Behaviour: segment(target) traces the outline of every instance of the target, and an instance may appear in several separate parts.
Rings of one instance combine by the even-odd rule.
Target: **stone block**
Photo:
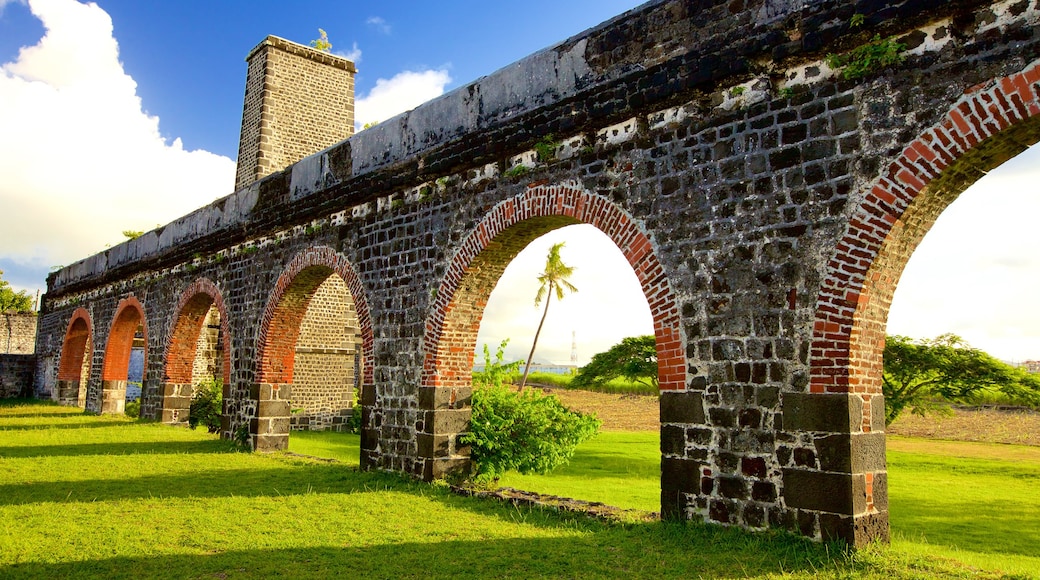
[[[430,458],[434,458],[447,457],[450,453],[450,444],[451,438],[447,435],[434,435],[423,433],[417,434],[418,453],[421,457]]]
[[[660,394],[660,417],[662,423],[704,424],[705,420],[703,400],[701,393],[692,391],[680,392],[671,392],[665,391]]]
[[[864,513],[866,509],[865,480],[862,475],[856,475],[799,469],[783,469],[783,496],[787,507],[851,515]]]
[[[470,409],[446,409],[435,411],[427,411],[425,421],[427,426],[427,430],[435,434],[447,434],[460,433],[468,430],[471,413]]]
[[[453,409],[465,408],[470,406],[472,397],[472,386],[463,386],[459,387],[419,387],[419,404],[420,408],[430,410]]]
[[[663,458],[661,463],[662,475],[661,490],[677,491],[696,495],[700,487],[700,471],[702,467],[700,463],[686,459],[668,458]]]
[[[290,415],[290,407],[289,402],[277,400],[260,400],[258,407],[258,415],[263,418],[282,417],[288,418]]]
[[[816,437],[814,441],[818,454],[820,470],[848,473],[860,473],[886,470],[885,439],[885,433],[876,433],[841,434]]]
[[[286,434],[278,435],[273,435],[269,434],[256,436],[255,450],[261,452],[278,451],[283,450],[288,448],[289,435],[286,431]]]
[[[865,547],[873,541],[878,541],[887,544],[890,538],[888,514],[883,512],[852,516],[833,514],[820,514],[820,528],[821,536],[824,541],[842,540],[851,546],[859,548]]]
[[[858,397],[840,394],[783,393],[782,409],[784,429],[790,431],[801,431],[843,433],[848,433],[854,430],[859,431],[862,415],[862,401]]]
[[[425,481],[432,481],[438,479],[442,479],[446,477],[465,474],[469,472],[471,468],[471,462],[469,458],[435,458],[425,460],[422,465],[422,476]]]
[[[683,427],[672,425],[662,425],[660,447],[662,454],[669,455],[684,455],[686,446],[686,431]]]

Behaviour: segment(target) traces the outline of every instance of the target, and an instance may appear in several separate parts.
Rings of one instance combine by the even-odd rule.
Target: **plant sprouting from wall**
[[[315,49],[323,52],[330,53],[332,48],[332,45],[328,38],[327,32],[320,28],[318,29],[320,36],[318,39],[312,40],[309,44]]]
[[[538,156],[538,160],[544,163],[548,163],[554,161],[556,158],[556,151],[559,145],[559,142],[554,140],[553,134],[547,134],[540,140],[534,144],[534,149]]]
[[[906,49],[906,45],[896,41],[895,37],[882,38],[876,33],[871,41],[852,50],[842,55],[828,54],[825,60],[828,66],[835,70],[841,69],[843,78],[850,80],[857,79],[884,68],[902,63],[905,57],[901,52]]]

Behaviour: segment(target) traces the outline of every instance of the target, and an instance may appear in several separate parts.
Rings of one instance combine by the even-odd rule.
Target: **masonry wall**
[[[240,189],[303,158],[349,137],[354,132],[354,64],[348,60],[276,37],[270,36],[249,53],[236,180],[236,189]]]
[[[297,385],[283,379],[292,357],[264,346],[296,335],[270,323],[281,298],[298,310],[300,296],[286,290],[319,267],[338,273],[351,292],[362,340],[362,465],[432,477],[466,465],[465,449],[455,444],[467,425],[469,394],[460,375],[470,358],[486,295],[509,259],[537,235],[574,223],[594,223],[617,243],[641,282],[654,318],[659,353],[668,354],[661,399],[662,514],[757,529],[782,528],[820,539],[839,538],[857,545],[888,536],[883,404],[877,385],[860,379],[877,360],[848,345],[877,333],[885,310],[883,284],[872,287],[863,280],[896,280],[916,240],[899,229],[920,229],[979,174],[1040,139],[1040,35],[1037,3],[706,3],[657,1],[352,138],[147,235],[52,274],[41,320],[41,355],[54,357],[74,309],[84,307],[94,320],[93,363],[86,406],[97,408],[100,360],[118,301],[133,294],[145,307],[148,348],[144,413],[160,409],[164,351],[180,294],[200,279],[212,281],[227,306],[233,365],[226,396],[224,436],[283,443],[289,430],[288,396]],[[906,44],[905,63],[848,80],[827,68],[823,55],[859,47],[877,33]],[[556,155],[539,159],[532,144],[551,133]],[[854,14],[863,14],[862,28],[849,25]]]
[[[353,412],[356,381],[355,366],[360,364],[360,348],[356,347],[360,337],[353,301],[343,280],[336,275],[332,275],[321,284],[311,299],[301,327],[295,350],[295,361],[291,402],[293,428],[311,430],[342,429]]]
[[[0,354],[31,354],[35,352],[35,345],[37,325],[37,315],[33,313],[2,313],[0,317]]]
[[[32,395],[36,361],[34,354],[38,319],[36,313],[2,313],[0,317],[0,398],[6,397],[27,396]]]

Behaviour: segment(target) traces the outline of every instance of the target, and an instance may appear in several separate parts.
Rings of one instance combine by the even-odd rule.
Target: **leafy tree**
[[[535,300],[536,308],[545,298],[545,307],[535,335],[518,391],[523,391],[531,366],[538,339],[548,312],[549,304],[554,291],[559,301],[564,298],[565,291],[577,292],[577,288],[567,280],[574,273],[574,267],[565,265],[560,257],[560,250],[564,245],[563,241],[551,247],[547,256],[545,269],[538,277],[540,284]]]
[[[954,402],[971,402],[972,396],[985,389],[996,389],[1013,398],[1040,405],[1040,377],[1028,373],[1024,370],[1007,364],[978,349],[970,347],[964,340],[953,334],[943,334],[936,338],[915,340],[902,336],[887,336],[884,351],[883,392],[885,399],[886,424],[891,424],[905,409],[920,415],[940,407],[939,399]]]
[[[461,442],[471,446],[475,470],[471,477],[477,484],[487,484],[497,479],[505,472],[512,469],[524,474],[531,473],[545,474],[568,461],[577,445],[595,435],[601,423],[595,416],[572,411],[566,408],[555,395],[545,395],[533,389],[522,393],[513,391],[503,384],[509,375],[516,372],[519,362],[505,364],[502,360],[507,341],[503,341],[496,351],[496,360],[492,362],[486,344],[484,348],[485,367],[483,371],[476,374],[470,430],[460,438]]]
[[[570,385],[574,387],[585,387],[602,385],[618,377],[623,377],[632,382],[637,382],[658,388],[658,372],[656,342],[654,335],[644,335],[636,337],[627,337],[607,351],[595,355],[589,363],[580,369]]]
[[[0,269],[0,314],[11,311],[16,312],[24,312],[28,313],[33,311],[33,299],[25,290],[16,292],[10,287],[8,282],[2,278],[4,272]]]

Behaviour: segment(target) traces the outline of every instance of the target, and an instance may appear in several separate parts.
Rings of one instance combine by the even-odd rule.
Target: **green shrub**
[[[141,405],[140,399],[139,399],[125,403],[124,412],[127,416],[135,419],[140,417],[140,413]]]
[[[200,425],[204,425],[211,434],[219,431],[221,426],[222,406],[222,391],[223,387],[222,380],[214,377],[200,384],[193,396],[189,411],[189,426],[193,429]]]
[[[597,432],[601,422],[593,416],[569,410],[553,395],[544,395],[531,388],[519,394],[505,384],[509,377],[516,375],[521,362],[503,363],[504,350],[508,342],[508,338],[500,343],[493,362],[487,344],[483,346],[485,364],[483,371],[475,374],[470,431],[459,438],[462,443],[472,446],[472,458],[475,468],[471,479],[477,484],[487,484],[497,479],[510,468],[524,474],[533,473],[545,474],[569,460],[578,444],[593,437]]]
[[[345,425],[345,431],[351,433],[360,433],[362,426],[362,408],[359,395],[360,389],[354,389],[353,395],[354,401],[352,409],[352,413]]]
[[[472,446],[472,458],[475,464],[474,480],[479,484],[493,481],[509,470],[515,470],[523,474],[535,473],[544,474],[567,462],[577,446],[595,435],[601,423],[595,416],[572,411],[566,408],[555,395],[544,395],[532,388],[519,393],[504,385],[483,385],[474,390],[470,431],[460,438],[463,443]]]

